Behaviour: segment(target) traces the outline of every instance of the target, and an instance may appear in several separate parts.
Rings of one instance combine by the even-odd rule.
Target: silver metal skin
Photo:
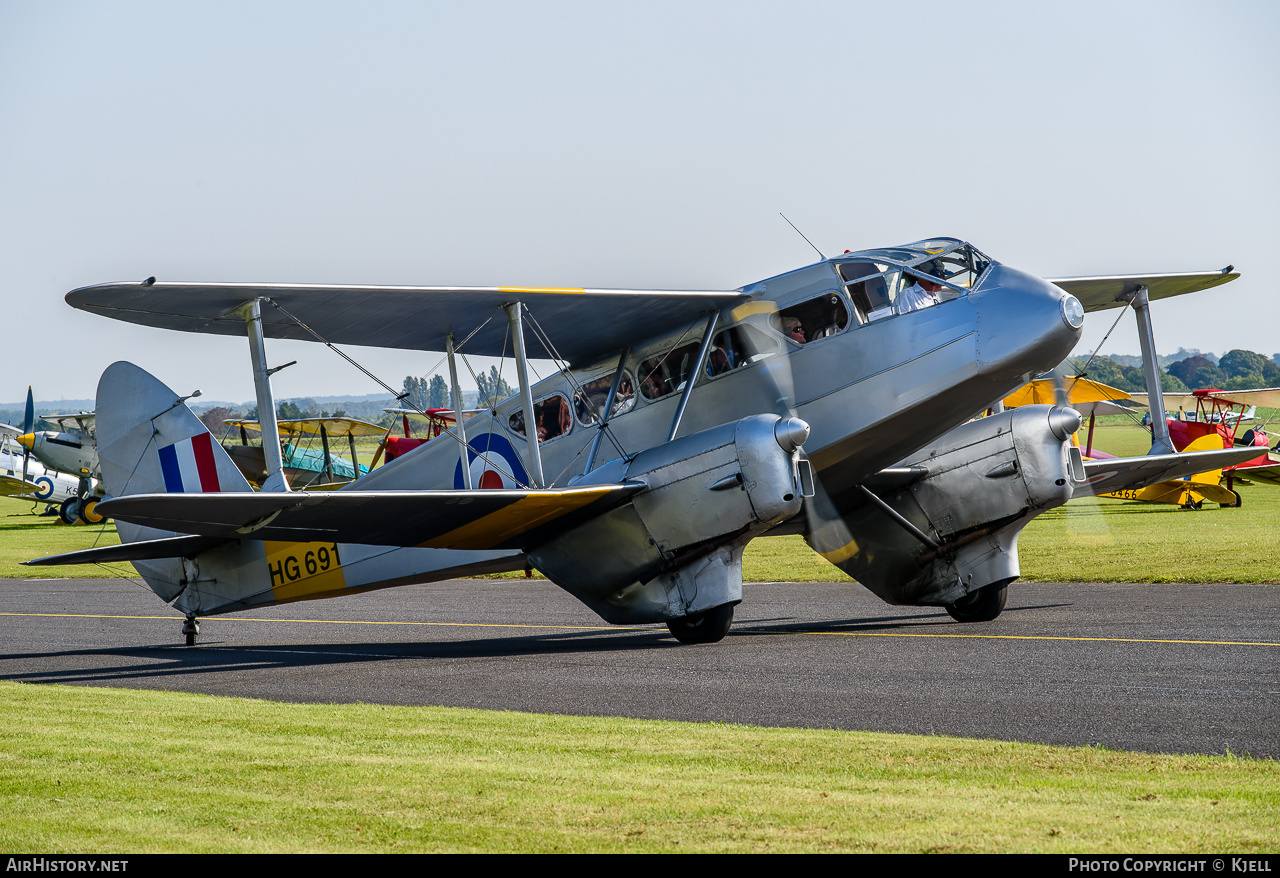
[[[872,502],[858,502],[858,497],[824,498],[807,537],[810,545],[885,601],[895,604],[947,606],[986,586],[1008,582],[1018,576],[1017,537],[1028,520],[1071,499],[1074,486],[1069,434],[1061,439],[1054,430],[1080,418],[1074,410],[1045,406],[1029,406],[967,423],[897,464],[924,473],[908,486],[883,491],[879,499],[909,523],[906,528]]]
[[[186,613],[205,615],[251,606],[523,567],[529,561],[609,621],[660,621],[692,616],[741,600],[741,550],[766,529],[804,531],[828,558],[890,603],[944,604],[1017,574],[1016,535],[1022,524],[1072,493],[1068,456],[1046,410],[1012,412],[960,427],[970,416],[1065,358],[1081,334],[1064,318],[1066,293],[1051,284],[975,254],[968,287],[948,279],[944,301],[918,311],[869,316],[854,302],[843,271],[848,263],[875,264],[904,282],[923,272],[942,248],[968,246],[945,239],[902,248],[846,254],[744,287],[722,307],[636,341],[619,363],[621,346],[530,387],[521,374],[521,393],[468,420],[470,437],[491,433],[510,453],[490,445],[484,465],[546,487],[643,481],[646,488],[621,506],[525,552],[337,545],[341,569],[282,587],[266,575],[274,549],[252,539],[199,555],[195,574],[161,562],[139,561],[139,570],[156,591]],[[150,433],[151,406],[177,397],[146,373],[119,363],[103,375],[98,406],[113,405],[110,493],[128,483],[128,494],[165,491],[157,472],[128,474]],[[557,394],[574,407],[576,388],[613,374],[617,380],[621,369],[635,377],[630,409],[608,418],[608,429],[625,454],[583,473],[599,431],[594,420],[575,417],[566,432],[538,443],[534,408]],[[431,441],[342,489],[346,491],[425,491],[455,488],[460,449],[451,441]],[[649,398],[642,390],[639,365],[696,342],[700,353],[683,389]],[[777,313],[818,300],[843,307],[847,320],[801,345],[783,336]],[[755,348],[724,372],[710,368],[708,340],[732,331],[751,336]],[[865,500],[864,483],[940,548],[932,549]],[[905,460],[904,484],[884,494],[873,481],[881,471]],[[508,316],[518,331],[520,307],[508,298]],[[515,412],[523,412],[527,436],[511,428]],[[1070,419],[1061,412],[1053,420],[1060,430]],[[666,442],[674,427],[687,435]]]
[[[643,482],[647,488],[627,503],[529,552],[530,561],[542,572],[609,621],[618,624],[663,621],[692,615],[742,600],[741,555],[749,539],[799,513],[803,501],[796,483],[791,449],[782,448],[775,435],[777,416],[756,415],[667,443],[602,467],[576,485]],[[736,481],[736,489],[724,490],[716,486]]]

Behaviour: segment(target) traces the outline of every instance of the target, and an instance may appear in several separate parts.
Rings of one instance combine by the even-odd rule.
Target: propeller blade
[[[29,386],[24,415],[23,428],[23,436],[33,433],[35,420],[33,392],[31,386]],[[28,475],[30,452],[30,448],[24,444],[22,481],[25,489]]]

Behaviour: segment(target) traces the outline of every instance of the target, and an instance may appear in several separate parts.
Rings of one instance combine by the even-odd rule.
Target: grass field
[[[439,708],[285,704],[180,694],[0,683],[0,704],[7,720],[0,732],[0,846],[7,850],[74,852],[666,851],[1153,852],[1268,852],[1280,846],[1280,765],[1245,758],[1166,756],[939,737],[534,715]]]

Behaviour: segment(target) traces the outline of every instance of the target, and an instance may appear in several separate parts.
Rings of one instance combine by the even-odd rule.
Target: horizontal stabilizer
[[[121,562],[187,557],[193,557],[227,542],[227,538],[202,536],[180,536],[94,548],[21,562],[24,566],[53,566]]]
[[[1085,461],[1086,482],[1075,489],[1076,495],[1111,493],[1124,490],[1135,490],[1171,479],[1183,478],[1200,473],[1223,469],[1257,457],[1260,449],[1251,447],[1135,457]]]
[[[393,546],[479,550],[524,548],[538,543],[618,505],[645,486],[639,483],[527,491],[519,490],[423,491],[300,493],[145,494],[122,497],[101,503],[98,510],[118,520],[158,529],[211,537],[279,541],[323,541]]]
[[[1139,288],[1146,287],[1149,301],[1201,291],[1233,280],[1241,276],[1232,265],[1219,271],[1138,275],[1101,276],[1048,279],[1054,284],[1075,296],[1088,312],[1126,306]]]

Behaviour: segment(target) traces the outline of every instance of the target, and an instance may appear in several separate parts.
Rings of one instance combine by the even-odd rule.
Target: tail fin
[[[135,364],[121,361],[108,366],[98,383],[96,431],[103,483],[108,496],[117,497],[136,494],[185,492],[248,492],[253,490],[220,445],[174,391]],[[168,602],[179,596],[186,588],[188,576],[181,557],[134,561],[134,566],[156,594]],[[178,536],[175,532],[116,522],[121,543],[161,540]]]
[[[97,394],[97,438],[105,491],[113,497],[144,493],[247,492],[253,489],[210,433],[173,390],[136,365],[123,361],[110,365],[100,379]]]

